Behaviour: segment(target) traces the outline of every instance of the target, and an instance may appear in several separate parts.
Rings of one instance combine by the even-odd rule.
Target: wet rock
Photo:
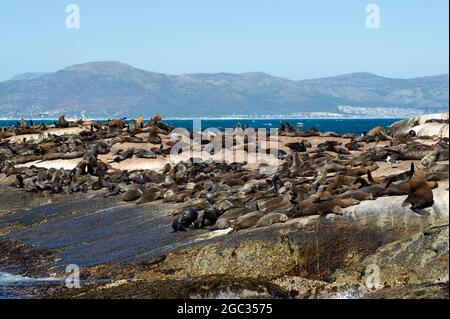
[[[273,283],[288,291],[290,298],[299,299],[361,299],[368,292],[364,285],[358,284],[334,284],[322,281],[314,280],[310,280],[299,277],[286,276],[274,280]]]
[[[122,280],[111,284],[86,287],[71,290],[65,289],[47,297],[51,299],[70,298],[91,299],[89,298],[104,299],[138,298],[141,299],[197,299],[238,298],[242,299],[289,298],[288,292],[275,284],[265,280],[260,279],[240,277],[240,278],[221,276],[207,276],[203,277],[199,277],[180,279],[138,280]]]
[[[372,299],[445,299],[449,300],[449,288],[448,283],[424,284],[414,284],[397,287],[383,289],[378,291],[366,294],[363,298]]]

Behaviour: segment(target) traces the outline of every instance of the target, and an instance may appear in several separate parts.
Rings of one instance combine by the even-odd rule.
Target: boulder
[[[373,272],[367,269],[377,269],[377,273],[378,289],[390,288],[408,285],[418,285],[443,283],[448,282],[449,278],[448,268],[449,260],[449,226],[447,222],[446,224],[435,225],[420,232],[407,239],[390,243],[381,247],[373,254],[365,258],[363,261],[343,269],[337,270],[332,277],[336,284],[348,283],[360,284],[366,282]]]
[[[449,137],[449,112],[445,113],[442,113],[425,115],[399,121],[394,123],[390,126],[390,130],[391,134],[395,137],[407,134],[411,130],[415,131],[417,137],[431,137],[435,136],[439,138]]]

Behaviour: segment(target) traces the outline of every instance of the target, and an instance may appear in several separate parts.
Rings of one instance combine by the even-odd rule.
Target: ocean
[[[25,277],[18,275],[14,275],[4,272],[0,272],[0,299],[28,299],[34,297],[28,293],[32,292],[33,288],[37,288],[41,285],[52,283],[63,283],[63,279],[55,278],[35,278]]]
[[[387,119],[382,119],[284,119],[284,123],[290,123],[293,127],[301,128],[305,131],[314,127],[321,132],[333,131],[339,134],[359,134],[372,128],[379,125],[386,127],[401,119]],[[203,130],[209,128],[216,128],[222,131],[226,128],[234,128],[238,122],[243,127],[247,126],[254,128],[265,128],[267,129],[279,127],[280,119],[207,119],[201,121],[201,126]],[[174,127],[192,130],[193,124],[193,120],[163,120]],[[15,125],[17,120],[0,120],[0,127]],[[43,122],[47,124],[52,124],[56,120],[34,120],[35,123]]]

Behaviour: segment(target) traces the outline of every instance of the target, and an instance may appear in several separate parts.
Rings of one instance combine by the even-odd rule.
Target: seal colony
[[[228,144],[223,133],[217,132],[202,140],[200,151],[209,153],[212,157],[201,161],[197,160],[198,153],[178,161],[172,161],[169,155],[181,153],[178,149],[188,145],[194,133],[180,134],[157,115],[145,123],[143,116],[128,123],[124,119],[110,120],[104,123],[89,121],[67,121],[63,115],[51,126],[21,120],[16,126],[3,128],[0,133],[0,173],[4,174],[14,187],[27,192],[58,193],[97,192],[105,196],[120,196],[123,201],[140,205],[156,201],[177,204],[172,225],[173,232],[201,229],[217,230],[232,228],[234,232],[251,228],[268,227],[291,219],[314,215],[341,214],[344,208],[385,196],[408,196],[401,205],[411,207],[411,213],[424,214],[426,209],[433,205],[433,191],[440,181],[448,180],[449,136],[418,136],[413,127],[403,134],[378,126],[360,136],[330,132],[321,133],[314,129],[303,131],[295,128],[285,121],[280,121],[278,149],[261,148],[258,142],[271,140],[269,135],[259,136],[255,142],[245,137],[241,146],[235,138]],[[251,148],[267,156],[257,166],[246,162],[228,162],[217,159],[210,148],[212,139],[219,142],[225,150],[236,151],[240,145],[247,155]],[[137,159],[156,168],[130,169],[128,164]],[[274,172],[263,170],[274,157],[281,163]],[[72,167],[42,167],[47,163],[59,163],[76,162]]]

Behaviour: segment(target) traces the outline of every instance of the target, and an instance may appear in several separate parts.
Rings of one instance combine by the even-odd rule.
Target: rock
[[[14,182],[16,178],[16,176],[14,175],[6,176],[6,174],[2,173],[0,175],[0,183],[2,186],[5,185],[12,185]]]
[[[369,293],[364,296],[364,298],[369,299],[436,299],[449,299],[449,288],[448,283],[424,284],[412,284],[399,287],[388,288]]]
[[[431,137],[436,136],[439,138],[449,137],[449,112],[446,113],[432,114],[420,116],[400,121],[393,123],[390,127],[390,131],[393,135],[395,137],[406,134],[411,130],[415,131],[417,137]],[[444,123],[434,122],[429,122],[432,121],[441,121]]]
[[[424,210],[424,216],[413,212],[407,207],[402,207],[401,203],[405,200],[407,196],[398,196],[380,197],[372,201],[362,201],[359,205],[353,206],[343,209],[343,218],[357,221],[362,226],[376,225],[381,228],[390,228],[396,225],[397,231],[401,232],[410,233],[411,229],[423,229],[433,224],[448,220],[449,215],[448,185],[444,184],[433,190],[434,202],[433,206]],[[327,218],[335,219],[340,217],[331,215]]]
[[[368,292],[364,285],[360,284],[336,284],[315,280],[309,280],[304,278],[292,276],[286,276],[274,280],[273,283],[288,291],[290,298],[301,299],[360,299]]]
[[[172,252],[151,272],[157,277],[170,270],[175,270],[170,274],[177,278],[182,278],[203,275],[221,275],[255,277],[269,277],[274,278],[288,274],[315,280],[327,280],[336,270],[361,261],[375,252],[378,248],[391,242],[406,239],[436,223],[448,220],[448,192],[445,185],[434,190],[436,204],[427,210],[428,215],[420,215],[400,205],[406,196],[381,197],[373,201],[365,201],[358,205],[343,209],[343,215],[311,216],[290,220],[283,224],[275,224],[270,227],[244,230],[238,232],[201,241]]]
[[[71,298],[90,299],[94,298],[121,299],[127,298],[140,299],[248,299],[289,298],[287,291],[268,281],[252,278],[236,278],[224,276],[208,276],[183,279],[133,280],[123,280],[110,284],[103,285],[97,288],[84,285],[79,289],[68,289],[50,295],[48,299],[64,299]]]
[[[371,273],[366,271],[367,267],[374,267],[373,265],[379,269],[379,288],[387,288],[408,285],[432,284],[448,282],[449,278],[448,268],[449,258],[449,228],[448,223],[440,225],[436,225],[416,234],[410,238],[404,240],[392,242],[381,247],[373,254],[365,258],[363,261],[346,268],[336,271],[332,277],[335,283],[364,283]]]

